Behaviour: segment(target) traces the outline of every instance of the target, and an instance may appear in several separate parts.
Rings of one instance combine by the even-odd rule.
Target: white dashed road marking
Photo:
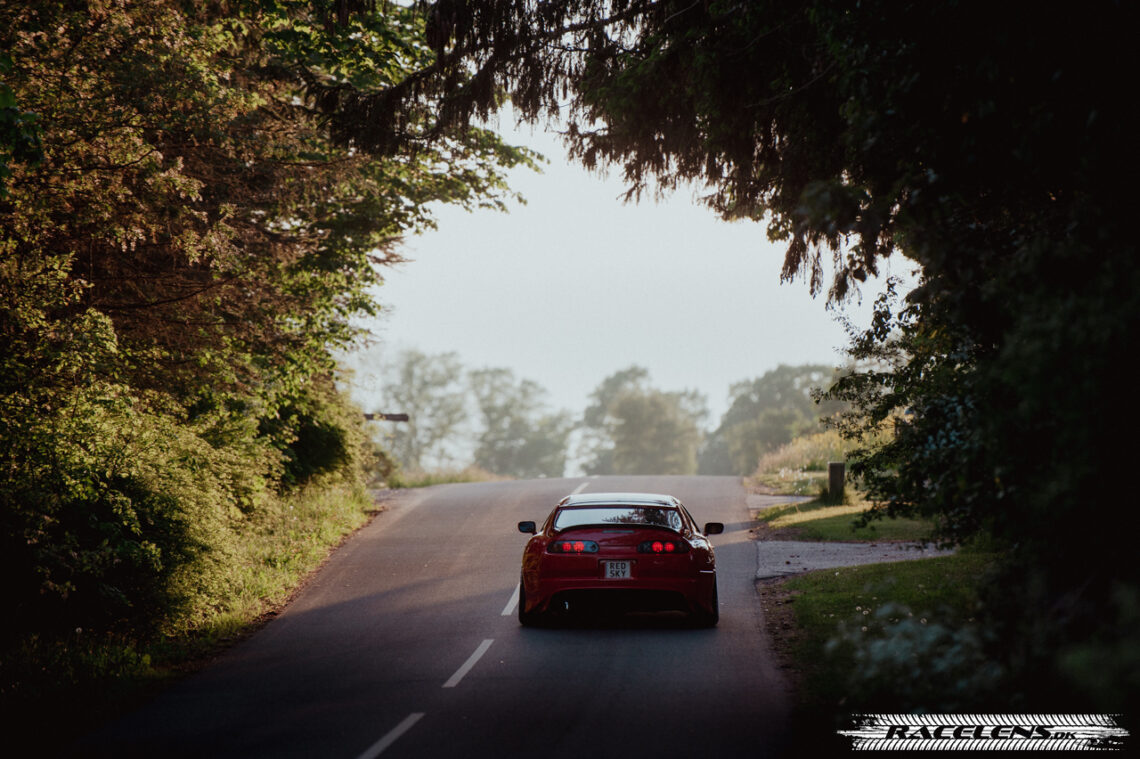
[[[357,759],[375,759],[394,743],[405,733],[409,730],[426,714],[418,712],[411,714],[363,753]]]
[[[513,614],[519,600],[520,590],[519,585],[516,585],[512,595],[501,613],[501,616],[509,616]]]
[[[443,684],[442,688],[455,688],[463,678],[475,665],[491,646],[494,639],[485,639],[461,667]]]

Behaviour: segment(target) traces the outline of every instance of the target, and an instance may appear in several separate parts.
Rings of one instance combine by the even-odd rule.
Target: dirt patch
[[[803,528],[794,525],[790,526],[782,527],[778,529],[772,527],[770,523],[756,520],[756,526],[751,529],[750,533],[753,539],[759,541],[790,541],[801,540],[804,532]]]
[[[792,592],[786,588],[786,578],[757,580],[755,586],[761,602],[765,627],[777,665],[785,672],[793,688],[798,690],[799,680],[802,674],[796,663],[794,652],[798,630],[796,623],[794,605],[798,592]]]

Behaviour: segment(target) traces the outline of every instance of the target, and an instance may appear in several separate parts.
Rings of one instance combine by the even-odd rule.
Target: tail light
[[[638,553],[663,554],[678,554],[688,552],[689,547],[688,543],[682,540],[672,540],[665,539],[641,542],[638,546]]]
[[[548,552],[556,554],[566,555],[570,555],[590,553],[597,553],[599,549],[598,545],[595,541],[579,540],[560,540],[549,543]]]

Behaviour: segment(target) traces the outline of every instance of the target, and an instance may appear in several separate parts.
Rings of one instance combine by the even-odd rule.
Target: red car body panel
[[[528,542],[522,558],[520,618],[525,624],[542,614],[568,604],[567,598],[589,596],[605,601],[636,602],[652,599],[657,603],[687,611],[711,626],[719,616],[716,586],[715,554],[712,546],[680,502],[668,495],[617,493],[613,494],[582,494],[564,498]],[[662,524],[653,525],[633,523],[573,524],[606,512],[612,506],[617,514],[623,509],[648,509]],[[561,511],[575,512],[560,517]],[[656,543],[661,552],[652,552]],[[667,543],[673,550],[666,553]]]

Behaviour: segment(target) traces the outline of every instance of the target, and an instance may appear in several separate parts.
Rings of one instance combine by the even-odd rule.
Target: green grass
[[[829,462],[846,460],[847,455],[856,445],[852,441],[844,440],[836,429],[828,429],[817,433],[800,436],[775,450],[765,454],[758,460],[757,474],[775,473],[785,470],[790,472],[799,471],[819,471],[826,472]]]
[[[438,470],[427,472],[399,472],[389,477],[387,483],[388,487],[395,488],[418,488],[442,484],[496,481],[506,479],[475,466],[470,466],[463,469],[455,470]]]
[[[782,538],[823,541],[919,541],[929,538],[934,525],[928,520],[903,518],[874,520],[867,527],[855,528],[856,519],[871,506],[868,502],[859,500],[851,504],[834,505],[820,500],[782,505],[757,512],[757,519],[772,529],[780,532]]]
[[[229,592],[194,624],[172,636],[174,659],[184,658],[186,652],[211,641],[225,641],[243,633],[248,626],[287,600],[297,585],[323,562],[333,548],[348,534],[361,527],[375,510],[375,505],[363,489],[313,487],[292,496],[279,499],[250,522],[237,541],[227,580]]]
[[[920,541],[930,538],[933,524],[926,520],[902,518],[874,520],[865,527],[856,527],[856,519],[862,509],[857,507],[855,513],[839,514],[807,521],[799,525],[797,538],[806,540],[827,541]]]
[[[749,478],[751,483],[759,485],[779,495],[794,495],[801,496],[818,494],[822,488],[826,488],[828,483],[828,471],[783,468],[775,471],[765,472],[758,472]]]
[[[192,617],[146,641],[111,638],[80,630],[63,640],[29,639],[10,651],[0,664],[0,687],[5,702],[4,726],[11,732],[32,734],[48,754],[53,742],[57,747],[133,704],[256,629],[293,594],[300,583],[325,560],[334,547],[368,520],[377,508],[363,488],[313,487],[294,495],[273,499],[239,525],[225,563],[226,573],[210,599]],[[47,734],[41,728],[48,723],[55,725]]]
[[[800,702],[810,705],[839,705],[846,700],[842,683],[847,682],[854,666],[851,652],[828,642],[836,639],[841,626],[874,636],[877,630],[901,620],[876,612],[898,610],[920,625],[938,624],[953,627],[972,621],[978,602],[975,589],[995,558],[993,554],[962,552],[954,556],[817,571],[787,580],[781,589],[789,594],[796,627],[792,649],[796,668],[800,673]],[[851,709],[849,701],[843,708]]]
[[[859,711],[959,711],[997,693],[1001,673],[986,661],[982,640],[986,632],[973,622],[979,605],[977,590],[989,568],[1000,557],[980,545],[951,556],[818,571],[766,585],[763,590],[770,619],[770,634],[796,674],[797,698],[796,724],[806,729],[832,731],[818,739],[822,753],[849,750],[849,745],[836,743],[834,730]],[[934,525],[930,521],[915,519],[881,519],[855,530],[854,522],[871,504],[849,489],[846,503],[830,503],[823,498],[764,509],[755,515],[769,537],[824,541],[917,541],[930,538]]]
[[[774,528],[784,527],[827,516],[837,513],[845,513],[857,514],[866,507],[859,504],[837,506],[818,500],[790,503],[772,507],[756,512],[756,518]]]

